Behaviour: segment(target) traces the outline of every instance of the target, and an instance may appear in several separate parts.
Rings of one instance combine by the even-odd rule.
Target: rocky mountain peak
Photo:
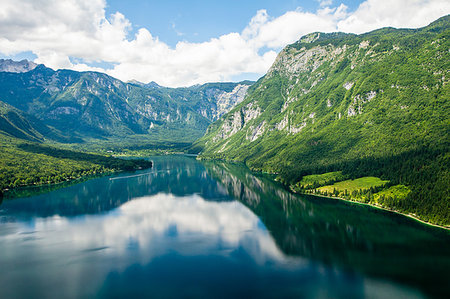
[[[15,61],[11,59],[0,59],[0,72],[5,72],[22,73],[30,71],[34,69],[39,65],[31,61],[26,60],[26,59],[19,61]]]

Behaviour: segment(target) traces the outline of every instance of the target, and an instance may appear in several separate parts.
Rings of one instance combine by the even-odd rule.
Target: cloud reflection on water
[[[127,202],[118,208],[107,214],[82,216],[72,218],[51,217],[34,219],[33,229],[40,234],[45,234],[46,242],[56,245],[61,243],[70,244],[71,250],[85,250],[90,248],[109,247],[111,254],[124,254],[129,248],[131,243],[138,247],[140,253],[146,260],[159,251],[169,248],[182,254],[198,254],[214,250],[218,247],[232,249],[240,246],[244,247],[251,252],[255,259],[262,263],[268,259],[282,260],[284,255],[278,248],[260,220],[247,208],[239,202],[216,202],[206,201],[198,195],[179,197],[170,194],[160,193],[153,196],[138,198]],[[190,244],[187,246],[179,246],[180,242]],[[22,227],[17,230],[24,231],[30,228]]]
[[[240,202],[234,201],[221,202],[207,201],[200,196],[195,194],[181,197],[165,193],[159,193],[155,195],[133,199],[108,213],[70,217],[53,216],[49,217],[36,217],[25,222],[9,222],[0,231],[2,254],[0,260],[4,271],[14,273],[15,276],[0,276],[0,282],[11,285],[13,290],[20,277],[31,277],[30,283],[33,289],[45,297],[57,294],[78,297],[81,292],[95,292],[107,275],[112,272],[126,272],[131,265],[147,265],[172,253],[186,258],[214,256],[229,259],[238,252],[244,252],[256,265],[276,264],[287,269],[308,263],[300,258],[286,257],[278,247],[260,219]],[[44,287],[51,282],[60,287],[51,293]],[[78,290],[79,284],[83,284],[84,290]],[[15,290],[20,293],[25,290]],[[66,292],[71,289],[74,293]]]

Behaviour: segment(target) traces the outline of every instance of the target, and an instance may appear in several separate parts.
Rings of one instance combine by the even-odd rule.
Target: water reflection
[[[388,214],[335,202],[295,196],[266,178],[254,176],[246,169],[238,165],[219,163],[199,163],[192,159],[180,157],[154,157],[155,168],[150,171],[98,179],[33,197],[4,201],[0,208],[0,285],[10,286],[0,289],[1,298],[40,297],[57,298],[102,297],[217,297],[246,296],[250,297],[363,298],[369,296],[381,298],[420,297],[423,291],[436,295],[446,294],[449,260],[448,235]]]
[[[286,257],[279,249],[261,221],[248,208],[237,202],[220,202],[207,201],[197,195],[179,197],[163,193],[131,200],[109,214],[79,216],[71,218],[57,216],[31,219],[27,222],[8,222],[0,231],[2,254],[0,258],[3,273],[0,282],[11,287],[0,291],[6,298],[34,296],[56,298],[67,297],[132,295],[180,296],[178,288],[188,288],[182,293],[193,296],[201,295],[210,296],[239,294],[251,291],[251,295],[274,296],[279,292],[268,284],[272,279],[284,286],[286,294],[315,294],[322,289],[335,293],[350,294],[362,292],[363,283],[360,277],[333,272],[301,258]],[[323,272],[330,274],[340,283],[328,286]],[[348,281],[358,283],[349,290],[341,289]],[[24,289],[24,280],[27,276],[32,278]],[[228,284],[229,288],[224,290],[217,287]]]
[[[428,227],[414,220],[384,211],[334,200],[309,196],[298,196],[287,191],[264,176],[256,177],[243,167],[235,164],[212,162],[206,164],[210,175],[220,181],[232,196],[250,208],[264,223],[282,250],[286,254],[300,256],[319,261],[327,265],[338,266],[343,269],[353,269],[372,276],[388,278],[422,287],[430,294],[445,297],[450,294],[450,277],[448,271],[450,267],[450,235],[448,231]]]
[[[110,214],[81,216],[74,218],[68,218],[57,216],[42,218],[35,218],[28,222],[15,222],[2,227],[9,229],[6,233],[2,231],[1,236],[7,236],[7,240],[18,240],[35,241],[37,247],[44,246],[50,251],[65,250],[70,243],[70,250],[80,252],[104,250],[109,254],[122,255],[130,251],[139,250],[139,263],[146,263],[154,256],[168,250],[185,255],[193,255],[202,254],[210,250],[220,249],[225,254],[231,249],[240,246],[245,247],[247,252],[253,256],[258,263],[262,264],[269,259],[280,259],[284,256],[271,239],[260,220],[249,210],[236,202],[219,203],[206,201],[198,195],[194,195],[186,197],[177,197],[170,194],[160,193],[153,196],[138,198],[128,202]],[[15,254],[13,247],[10,252]]]

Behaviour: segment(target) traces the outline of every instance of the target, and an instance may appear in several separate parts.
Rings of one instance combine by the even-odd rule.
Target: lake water
[[[94,179],[46,193],[14,199],[4,199],[0,206],[0,298],[121,298],[151,297],[218,298],[224,297],[273,298],[397,298],[450,297],[450,233],[444,230],[430,227],[396,214],[334,200],[291,194],[266,177],[256,176],[240,165],[214,162],[201,163],[192,158],[179,156],[153,157],[154,168],[144,171]]]

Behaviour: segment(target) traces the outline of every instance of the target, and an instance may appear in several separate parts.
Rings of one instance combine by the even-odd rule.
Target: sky
[[[450,13],[450,0],[245,0],[210,1],[204,0],[46,0],[0,0],[0,58],[29,59],[55,69],[71,69],[79,71],[101,71],[124,81],[137,80],[145,83],[154,81],[161,85],[173,87],[186,86],[208,82],[255,80],[266,73],[283,47],[298,40],[301,36],[313,32],[341,32],[362,33],[388,26],[399,28],[416,28],[425,26],[438,18]]]

